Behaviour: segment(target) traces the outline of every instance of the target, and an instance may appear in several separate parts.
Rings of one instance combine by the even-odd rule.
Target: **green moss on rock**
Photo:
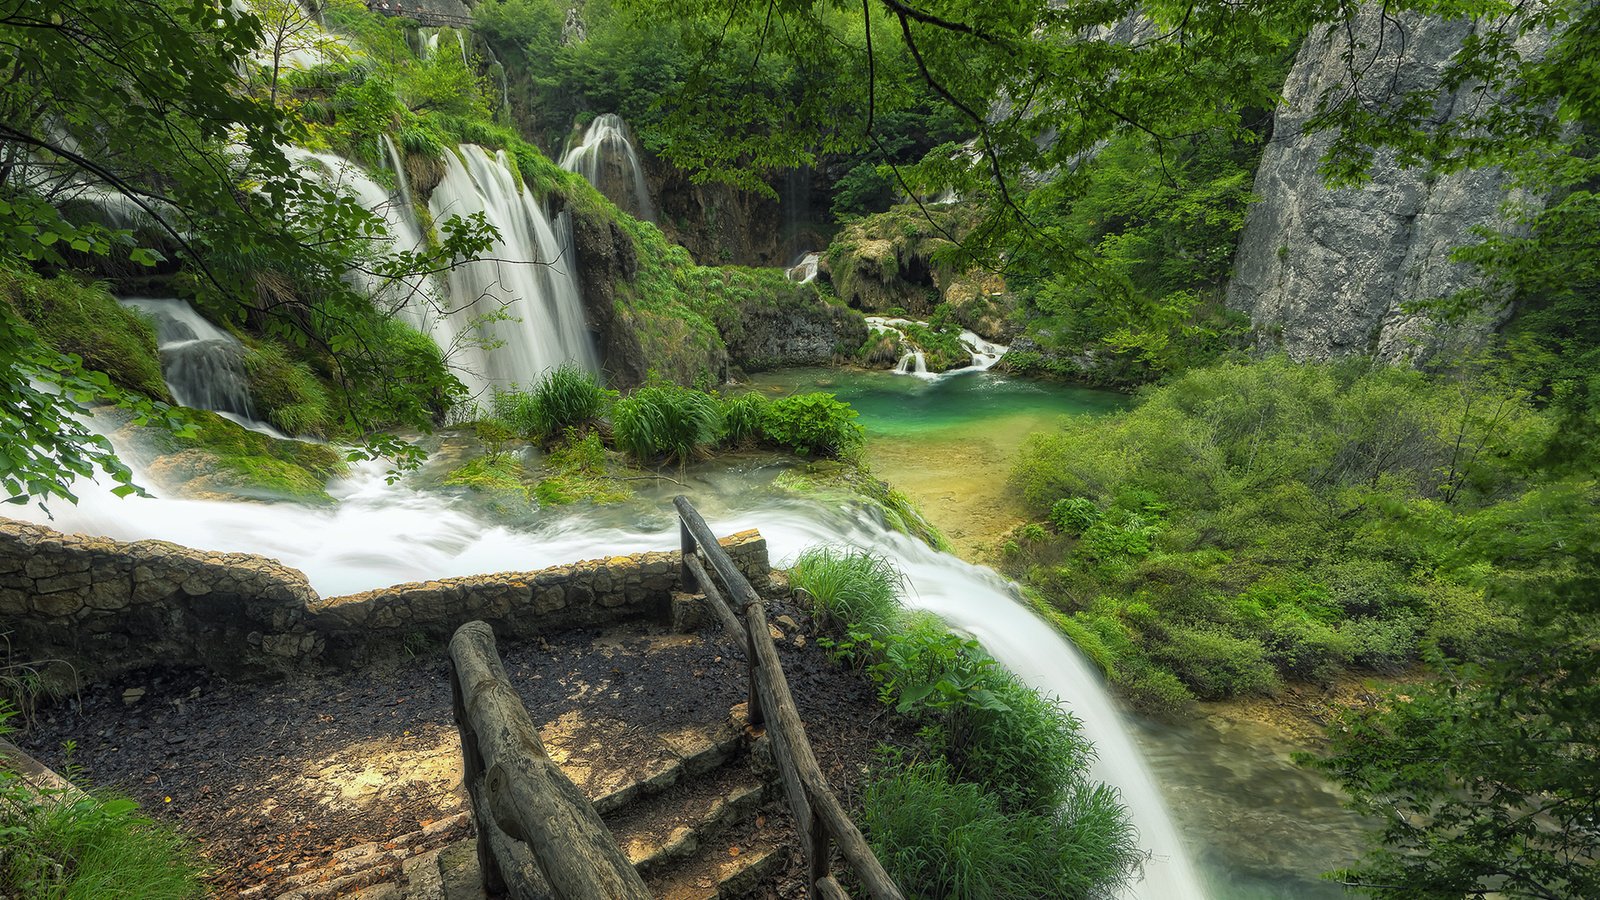
[[[80,356],[86,368],[104,372],[116,386],[164,401],[172,401],[163,377],[154,326],[144,315],[120,305],[102,285],[87,285],[65,275],[47,279],[32,274],[0,270],[0,302],[8,302],[37,332],[41,339],[59,351]]]

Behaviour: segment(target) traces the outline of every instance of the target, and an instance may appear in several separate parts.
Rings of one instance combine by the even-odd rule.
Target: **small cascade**
[[[820,259],[820,253],[814,252],[808,252],[803,255],[786,270],[786,275],[789,280],[802,284],[814,281],[818,275]]]
[[[456,153],[446,154],[447,173],[432,195],[429,206],[435,221],[482,212],[501,237],[479,260],[456,267],[447,276],[452,319],[459,334],[471,329],[478,340],[460,350],[478,383],[467,382],[476,392],[487,386],[531,385],[543,373],[570,361],[592,372],[599,372],[598,358],[586,327],[567,214],[551,218],[531,194],[520,189],[503,151],[493,154],[476,145],[462,145]]]
[[[599,116],[591,123],[581,143],[567,152],[560,163],[563,169],[581,174],[595,187],[625,211],[644,221],[657,221],[654,207],[639,159],[630,138],[626,122],[617,114],[607,113]]]
[[[922,350],[913,350],[904,354],[898,362],[894,370],[895,374],[925,376],[930,374],[927,369],[925,355]]]
[[[955,374],[987,371],[1000,360],[1009,348],[1004,345],[988,341],[970,330],[963,330],[959,336],[959,341],[971,354],[969,365],[939,373],[929,373],[926,368],[924,352],[912,343],[902,326],[913,325],[927,327],[927,323],[900,318],[873,316],[866,316],[866,322],[870,328],[895,334],[914,348],[902,356],[892,370],[895,374],[920,376],[931,381]]]
[[[234,415],[253,422],[256,415],[250,394],[248,377],[244,362],[245,349],[235,337],[207,320],[185,301],[172,298],[123,298],[119,302],[144,313],[154,320],[164,379],[177,403],[183,406]]]

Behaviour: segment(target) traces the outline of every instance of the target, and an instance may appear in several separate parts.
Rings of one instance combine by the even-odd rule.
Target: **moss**
[[[864,502],[882,515],[889,528],[919,539],[934,549],[954,554],[954,549],[946,537],[926,519],[906,495],[875,476],[863,461],[846,459],[817,461],[782,473],[773,483],[779,488],[830,502]]]
[[[833,285],[839,297],[853,307],[871,311],[886,311],[901,307],[916,315],[926,314],[940,299],[943,286],[952,283],[958,274],[946,258],[957,248],[955,243],[979,221],[977,208],[965,205],[926,210],[910,204],[852,221],[839,231],[828,250],[827,259]]]
[[[333,413],[329,393],[307,365],[290,357],[283,346],[269,339],[254,344],[244,358],[251,396],[256,408],[273,425],[288,434],[326,438],[333,424]]]
[[[0,270],[0,302],[8,302],[38,333],[40,338],[59,351],[80,356],[87,368],[104,372],[116,386],[170,403],[171,397],[162,375],[155,330],[148,318],[119,304],[102,285],[86,285],[64,275],[46,279],[33,274]]]
[[[149,460],[147,470],[157,482],[191,496],[291,501],[330,505],[333,501],[324,488],[327,480],[347,473],[347,465],[339,450],[326,444],[277,439],[242,427],[214,413],[202,410],[183,410],[190,427],[182,434],[162,428],[137,427],[123,436],[131,438],[139,456]]]
[[[584,501],[600,504],[621,502],[632,498],[632,493],[612,470],[620,465],[608,456],[597,433],[590,432],[580,439],[569,431],[566,442],[551,451],[544,461],[542,478],[534,488],[535,496],[542,505],[562,505]]]
[[[527,471],[516,457],[503,453],[473,458],[450,473],[444,480],[445,485],[465,487],[476,492],[492,494],[514,493],[526,496],[527,490],[523,480]]]

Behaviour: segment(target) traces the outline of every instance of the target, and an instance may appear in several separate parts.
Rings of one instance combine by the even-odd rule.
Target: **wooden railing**
[[[488,892],[494,896],[567,900],[648,900],[651,894],[596,812],[588,797],[550,760],[523,703],[511,686],[498,653],[492,628],[476,620],[458,628],[450,643],[453,714],[460,733],[465,779],[476,821],[478,858]]]
[[[689,499],[679,495],[673,502],[679,513],[682,551],[682,590],[702,594],[725,630],[743,643],[749,674],[749,726],[766,729],[807,865],[806,881],[812,897],[845,899],[849,896],[831,874],[832,850],[835,846],[866,895],[874,900],[903,900],[903,896],[831,790],[817,762],[789,688],[771,635],[762,599],[732,561]],[[744,613],[742,622],[734,613],[735,606]]]

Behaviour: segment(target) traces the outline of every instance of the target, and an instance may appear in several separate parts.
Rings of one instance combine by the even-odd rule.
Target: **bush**
[[[901,885],[915,885],[919,897],[936,898],[1094,897],[1118,881],[1134,861],[1133,834],[1110,788],[1079,792],[1061,813],[1006,815],[996,800],[974,784],[953,781],[946,765],[937,760],[906,764],[894,759],[879,767],[862,797],[862,829],[891,876]]]
[[[1100,520],[1102,514],[1097,505],[1087,498],[1076,497],[1058,500],[1050,507],[1050,520],[1062,534],[1080,535]]]
[[[772,402],[768,408],[764,426],[768,439],[777,445],[797,453],[839,457],[853,455],[864,444],[864,430],[853,421],[859,414],[849,405],[826,393],[814,392],[786,397]]]
[[[900,614],[899,590],[903,577],[888,559],[871,551],[853,548],[823,546],[808,549],[799,555],[789,570],[790,586],[809,597],[816,615],[845,631],[866,633],[882,641],[894,629]]]
[[[1198,698],[1212,700],[1244,695],[1276,693],[1278,680],[1265,648],[1255,639],[1237,637],[1212,628],[1205,629],[1174,626],[1169,628],[1166,641],[1152,649],[1151,657],[1167,666]]]
[[[770,404],[764,395],[752,392],[726,398],[722,402],[723,429],[721,443],[737,447],[747,447],[761,442],[766,437],[765,426]]]
[[[537,439],[550,439],[564,434],[567,429],[583,430],[597,423],[605,413],[608,392],[601,387],[592,374],[572,364],[564,364],[545,375],[530,392],[496,391],[492,401],[492,409],[495,416],[526,437]]]
[[[717,441],[721,430],[721,412],[715,399],[701,391],[670,384],[653,384],[639,389],[616,403],[613,409],[614,440],[617,446],[642,463],[649,463],[663,457],[683,463],[703,454]]]

